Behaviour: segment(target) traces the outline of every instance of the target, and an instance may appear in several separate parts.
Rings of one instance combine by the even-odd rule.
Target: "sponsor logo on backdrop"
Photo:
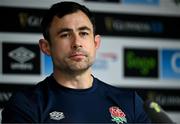
[[[19,91],[24,90],[27,88],[33,87],[35,85],[20,84],[21,85],[17,84],[3,83],[4,84],[0,83],[0,109],[4,107],[7,103],[9,99],[12,95],[14,93]]]
[[[152,49],[136,48],[125,48],[124,51],[124,76],[127,77],[144,77],[149,78],[147,77],[154,78],[158,78],[158,51],[156,49]]]
[[[172,0],[174,1],[176,5],[180,5],[180,0]]]
[[[161,103],[161,105],[166,106],[179,106],[180,108],[180,96],[174,94],[174,95],[160,94],[156,94],[155,100],[159,103]]]
[[[92,67],[94,70],[101,69],[99,70],[103,69],[104,70],[105,69],[106,71],[109,67],[110,63],[113,63],[117,61],[117,54],[116,53],[108,52],[100,52],[96,54],[98,55],[97,56],[95,62]]]
[[[50,56],[44,55],[44,74],[46,75],[50,75],[53,71],[53,66],[52,61]]]
[[[173,17],[165,16],[148,15],[136,14],[109,13],[99,12],[94,12],[95,20],[95,21],[97,25],[97,32],[102,35],[115,36],[129,36],[152,37],[173,38],[178,38],[180,37],[179,32],[180,27],[179,22],[180,18],[179,17],[171,16]],[[1,19],[0,27],[0,31],[5,32],[41,32],[41,30],[40,23],[44,14],[48,10],[44,9],[23,8],[13,7],[0,7],[0,15],[4,17],[2,18]],[[6,14],[3,13],[6,12]],[[151,2],[154,3],[156,2]],[[13,17],[13,22],[12,20]],[[178,30],[173,30],[176,29]]]
[[[15,43],[3,42],[2,46],[3,52],[3,73],[6,74],[40,74],[40,66],[41,68],[40,61],[40,52],[39,48],[37,44],[31,44]]]
[[[114,2],[118,3],[122,0],[83,0],[86,1],[99,2],[103,3],[104,2]]]
[[[148,5],[159,6],[160,2],[159,0],[122,0],[122,3],[127,4],[139,4]]]
[[[180,79],[180,50],[178,49],[162,49],[161,52],[161,78],[166,79]]]
[[[94,13],[96,21],[96,23],[98,26],[96,31],[102,35],[118,36],[125,36],[132,37],[130,36],[146,37],[152,37],[171,38],[178,38],[180,37],[179,32],[179,30],[173,30],[175,29],[179,29],[179,17],[172,16],[172,17],[167,16],[147,15],[132,14],[112,13],[103,13],[98,12]],[[102,21],[103,19],[103,23]]]
[[[1,17],[3,14],[3,18],[1,19],[0,30],[4,32],[22,32],[41,32],[40,24],[42,20],[43,16],[46,11],[47,10],[41,9],[26,8],[10,7],[0,7],[0,13]],[[6,14],[3,13],[6,12]],[[13,22],[12,20],[13,18]],[[12,16],[9,16],[10,15]]]
[[[19,20],[21,27],[25,28],[28,27],[40,27],[40,25],[42,18],[41,16],[33,15],[31,15],[27,13],[22,12],[20,13],[19,14]]]
[[[0,109],[4,107],[7,103],[7,102],[11,96],[12,96],[13,92],[7,91],[3,91],[3,89],[1,89],[0,92]],[[5,90],[6,90],[6,89],[5,88]]]
[[[132,20],[132,21],[117,19],[116,17],[116,19],[112,17],[105,17],[105,25],[107,30],[113,32],[111,31],[124,32],[130,32],[147,33],[149,32],[154,33],[162,33],[164,29],[163,28],[163,24],[161,22],[157,21],[143,21],[145,22],[138,20],[140,21],[136,21]]]
[[[8,101],[11,96],[12,96],[12,92],[4,92],[6,91],[2,92],[1,90],[0,95],[0,103],[5,102],[3,101]]]
[[[20,63],[22,63],[22,64],[34,58],[35,57],[35,53],[24,47],[19,47],[13,50],[8,53],[8,56],[13,59]],[[32,69],[32,67],[28,68],[31,69]]]
[[[141,93],[140,93],[142,97],[148,97],[144,99],[146,99],[155,101],[159,104],[166,110],[172,110],[179,111],[180,109],[180,98],[179,94],[180,94],[179,90],[172,89],[174,90],[169,89],[163,90],[164,89],[158,90],[154,90],[150,89],[152,90],[148,90],[144,92],[140,90]]]

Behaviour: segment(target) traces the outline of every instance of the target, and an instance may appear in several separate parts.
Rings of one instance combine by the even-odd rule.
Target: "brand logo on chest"
[[[64,113],[62,112],[54,111],[50,113],[49,114],[50,119],[55,120],[60,120],[64,118],[65,118]]]
[[[126,115],[124,113],[120,108],[115,106],[111,106],[109,109],[110,115],[111,113],[112,121],[113,121],[117,123],[118,124],[128,123],[127,122]]]

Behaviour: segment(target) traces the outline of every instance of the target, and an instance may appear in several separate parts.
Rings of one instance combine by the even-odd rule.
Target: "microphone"
[[[162,108],[160,108],[162,107],[155,102],[153,101],[149,101],[149,100],[145,102],[144,105],[144,109],[148,115],[151,120],[152,123],[176,123],[174,122],[173,122],[167,114]]]

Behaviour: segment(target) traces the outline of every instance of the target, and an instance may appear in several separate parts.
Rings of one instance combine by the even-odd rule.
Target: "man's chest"
[[[102,97],[101,98],[95,97],[93,99],[90,97],[79,97],[67,98],[61,97],[61,99],[54,100],[53,102],[51,101],[50,105],[47,107],[45,109],[43,113],[41,121],[42,120],[43,122],[60,123],[118,123],[126,123],[127,121],[128,116],[124,109],[122,108],[117,104],[112,101]]]

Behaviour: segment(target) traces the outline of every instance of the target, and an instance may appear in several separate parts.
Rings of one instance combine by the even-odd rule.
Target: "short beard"
[[[70,67],[66,68],[62,69],[61,67],[61,70],[62,72],[66,74],[73,75],[78,75],[82,74],[88,70],[89,70],[89,69],[92,65],[92,64],[87,66],[84,68],[80,69],[70,68],[72,67],[68,68]]]
[[[85,72],[90,69],[94,62],[94,59],[90,58],[92,59],[88,59],[86,62],[80,63],[82,62],[76,63],[77,62],[72,63],[71,61],[71,63],[66,65],[61,63],[62,64],[58,64],[63,66],[56,67],[59,69],[57,70],[59,70],[63,73],[65,74],[72,75],[79,75]],[[63,63],[67,63],[69,62],[65,62]],[[76,65],[79,64],[81,65]]]

